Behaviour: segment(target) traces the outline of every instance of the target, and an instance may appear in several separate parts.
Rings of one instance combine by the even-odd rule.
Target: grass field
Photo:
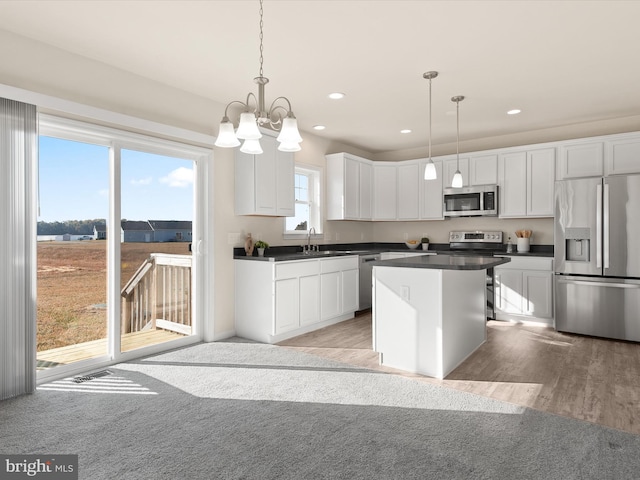
[[[106,241],[68,241],[66,242],[37,242],[37,351],[41,351],[107,337],[107,268]],[[152,253],[189,254],[188,243],[169,242],[165,243],[121,243],[122,269],[121,286],[125,285],[138,268]]]

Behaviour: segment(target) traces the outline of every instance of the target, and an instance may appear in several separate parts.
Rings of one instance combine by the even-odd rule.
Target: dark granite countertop
[[[371,254],[386,252],[420,253],[425,251],[420,248],[410,250],[404,243],[383,243],[371,242],[369,243],[334,244],[319,245],[320,251],[305,255],[300,246],[277,246],[268,248],[264,257],[258,257],[256,249],[253,256],[246,256],[244,248],[233,248],[234,259],[272,262],[306,260],[339,256]],[[531,245],[531,251],[524,253],[515,252],[507,253],[505,245],[505,251],[493,252],[497,256],[520,256],[553,257],[553,245]],[[431,244],[427,252],[439,255],[452,255],[448,244]]]
[[[383,260],[371,262],[374,267],[395,267],[418,268],[449,270],[481,270],[491,268],[512,261],[507,257],[467,256],[461,256],[440,254],[436,255],[419,256],[388,260]]]

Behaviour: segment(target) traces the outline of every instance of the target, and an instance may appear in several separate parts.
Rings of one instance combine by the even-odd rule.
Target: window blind
[[[36,383],[36,293],[35,276],[32,271],[36,264],[36,205],[37,126],[36,106],[0,98],[0,319],[0,400],[34,391]]]

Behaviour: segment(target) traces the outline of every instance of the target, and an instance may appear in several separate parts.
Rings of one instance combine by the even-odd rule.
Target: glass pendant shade
[[[454,175],[452,181],[452,187],[455,188],[462,188],[463,186],[463,178],[461,172],[457,170]]]
[[[254,154],[254,155],[263,153],[260,143],[258,139],[246,139],[243,143],[240,151],[247,154]]]
[[[277,138],[280,143],[288,144],[299,143],[303,141],[303,140],[299,133],[297,126],[297,122],[296,117],[290,116],[285,118],[284,118],[281,131]]]
[[[424,177],[425,180],[433,180],[437,179],[437,173],[435,165],[431,159],[425,166]]]
[[[232,147],[236,147],[240,145],[240,143],[235,134],[233,126],[231,122],[223,120],[220,125],[219,130],[218,136],[214,146],[228,148]]]
[[[256,118],[254,114],[250,112],[245,112],[241,114],[239,126],[236,132],[237,138],[247,140],[256,140],[262,137],[256,122]]]
[[[278,150],[284,152],[296,152],[301,150],[300,144],[296,143],[280,143],[278,147]]]

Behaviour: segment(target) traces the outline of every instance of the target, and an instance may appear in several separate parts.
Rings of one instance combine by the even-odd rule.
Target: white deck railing
[[[121,291],[122,301],[122,334],[158,328],[169,330],[188,335],[192,334],[191,289],[191,271],[192,257],[188,255],[178,255],[154,253],[142,264]]]

